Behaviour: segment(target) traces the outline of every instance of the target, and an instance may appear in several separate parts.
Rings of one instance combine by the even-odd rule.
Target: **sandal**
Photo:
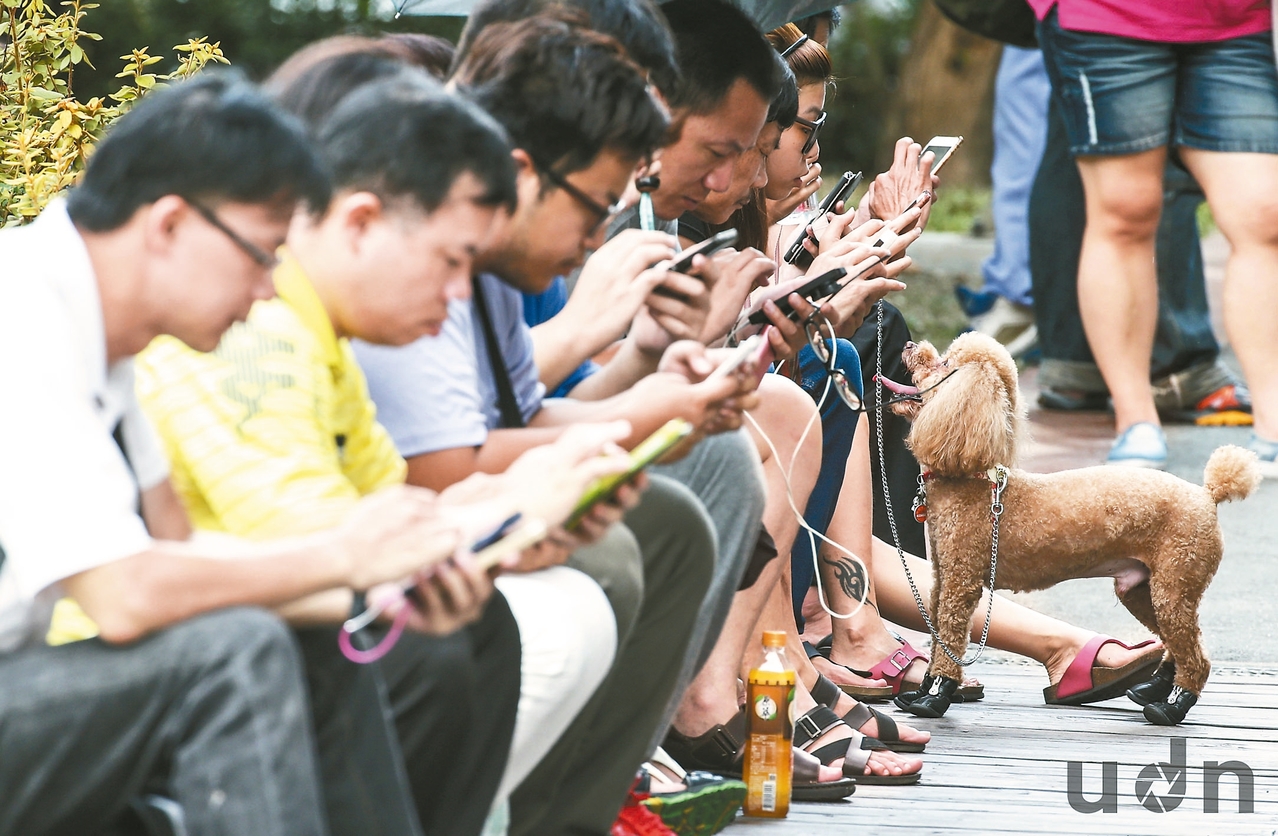
[[[795,747],[814,756],[826,765],[842,757],[844,778],[850,778],[859,784],[872,785],[907,785],[917,783],[921,776],[921,771],[899,775],[879,775],[866,772],[871,754],[875,751],[890,751],[886,745],[853,729],[851,738],[840,739],[810,751],[806,747],[840,725],[845,725],[832,710],[825,706],[819,705],[798,718],[795,723],[794,742]]]
[[[668,732],[662,748],[685,769],[705,771],[738,779],[742,777],[746,719],[745,709],[741,708],[726,724],[717,725],[700,736],[689,737],[672,728]],[[818,782],[820,760],[813,768],[802,756],[807,754],[796,747],[791,796],[792,800],[817,802],[841,800],[854,792],[855,784],[846,778],[832,782]]]
[[[865,686],[834,683],[830,680],[834,685],[850,696],[863,701],[885,701],[891,698],[895,693],[890,684],[886,686]],[[858,676],[871,679],[880,679],[884,677],[873,677],[839,664],[829,659],[828,652],[824,651],[820,645],[814,647],[810,642],[804,641],[803,645],[809,659],[821,658],[833,665],[841,667]]]
[[[1043,692],[1045,703],[1049,705],[1080,705],[1106,700],[1122,695],[1130,688],[1150,679],[1162,660],[1164,650],[1158,647],[1119,668],[1098,667],[1096,661],[1100,651],[1106,644],[1115,643],[1130,651],[1152,645],[1153,639],[1130,646],[1116,639],[1098,634],[1090,639],[1081,649],[1069,666],[1058,684],[1046,687]]]
[[[841,717],[844,723],[865,735],[870,740],[877,740],[894,752],[903,753],[920,753],[924,751],[927,744],[905,741],[900,738],[897,724],[891,717],[863,703],[859,703]],[[832,709],[837,702],[841,692],[837,685],[826,677],[818,675],[817,681],[810,692],[814,700]],[[863,731],[863,727],[872,719],[876,721],[879,734],[873,737]]]
[[[862,671],[846,666],[852,673],[869,678],[882,679],[888,682],[894,696],[899,696],[903,691],[908,692],[917,690],[919,684],[905,679],[905,673],[916,660],[930,662],[928,655],[916,649],[906,641],[898,638],[901,642],[901,646],[867,671]],[[976,681],[966,679],[952,698],[952,702],[974,702],[983,699],[985,694],[983,685]],[[824,639],[816,645],[816,650],[824,655],[829,653],[832,646],[832,636]]]

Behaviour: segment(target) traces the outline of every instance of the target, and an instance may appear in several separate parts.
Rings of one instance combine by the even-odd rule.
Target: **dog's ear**
[[[956,372],[933,390],[916,416],[907,441],[919,462],[938,475],[963,476],[981,473],[998,464],[1010,464],[1015,450],[1015,440],[1018,427],[1018,412],[998,371],[993,365],[985,362],[968,362],[960,366]]]

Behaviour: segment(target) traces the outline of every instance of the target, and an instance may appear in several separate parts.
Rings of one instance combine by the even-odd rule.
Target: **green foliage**
[[[831,55],[837,84],[827,100],[828,122],[821,134],[822,166],[835,179],[844,169],[863,170],[867,177],[885,169],[891,160],[891,144],[884,142],[883,127],[910,44],[910,38],[920,0],[864,0],[842,6],[843,18],[831,41]]]
[[[52,9],[44,0],[0,0],[0,22],[4,31],[0,44],[0,226],[24,222],[36,216],[47,202],[74,181],[103,130],[145,92],[166,81],[190,76],[211,62],[227,63],[219,44],[198,36],[175,48],[177,63],[170,73],[157,73],[152,67],[164,58],[150,55],[146,46],[119,57],[125,65],[114,77],[124,83],[107,96],[77,97],[73,84],[77,67],[93,67],[84,47],[100,37],[81,28],[82,18],[98,4],[72,0],[60,3],[63,12]]]

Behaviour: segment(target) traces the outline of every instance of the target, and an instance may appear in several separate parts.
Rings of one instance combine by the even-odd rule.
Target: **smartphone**
[[[885,223],[880,232],[880,236],[872,244],[872,248],[881,248],[903,235],[905,231],[898,231],[891,225],[920,204],[924,197],[931,193],[926,191],[917,197],[892,220]],[[893,258],[900,253],[892,252]]]
[[[716,368],[707,376],[707,380],[719,379],[732,373],[753,358],[758,360],[760,354],[759,350],[760,344],[765,338],[758,333],[748,338],[735,348],[731,354]]]
[[[848,272],[846,268],[839,267],[829,271],[815,278],[790,293],[796,293],[814,303],[833,294],[841,287],[840,280],[844,278]],[[796,316],[788,301],[789,293],[785,297],[773,300],[785,316],[793,320]],[[761,308],[748,316],[747,321],[753,324],[765,324],[770,322],[764,310]]]
[[[485,571],[494,567],[510,556],[537,544],[548,535],[549,530],[545,523],[540,520],[531,520],[518,524],[506,531],[497,539],[478,549],[472,548],[473,554],[472,560],[478,568]]]
[[[937,136],[932,138],[924,148],[921,154],[929,151],[933,152],[935,158],[931,169],[932,174],[938,174],[942,167],[962,143],[964,138],[960,136]]]
[[[863,178],[862,172],[845,171],[835,186],[822,202],[815,212],[813,224],[823,219],[828,212],[834,211],[838,203],[846,198],[859,185]],[[795,240],[783,256],[785,263],[794,264],[806,254],[810,256],[804,247],[804,241],[809,237],[815,238],[814,232],[805,230]]]
[[[735,243],[738,237],[737,229],[726,229],[684,250],[673,259],[657,263],[653,267],[662,267],[671,272],[685,273],[691,267],[693,259],[698,255],[708,256]],[[657,294],[673,298],[684,299],[684,296],[662,285],[657,285],[652,292]]]
[[[624,485],[693,432],[694,426],[684,419],[676,418],[669,421],[632,450],[629,455],[629,465],[625,471],[603,477],[588,487],[563,526],[570,530],[576,528],[584,517],[596,504],[608,500]]]

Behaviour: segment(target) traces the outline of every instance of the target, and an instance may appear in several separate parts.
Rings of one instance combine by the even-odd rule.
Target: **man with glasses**
[[[495,116],[512,136],[520,202],[509,224],[478,258],[473,300],[453,304],[441,336],[397,349],[355,343],[380,418],[408,460],[410,482],[440,489],[475,472],[500,469],[521,450],[556,436],[573,421],[626,417],[634,429],[624,444],[631,447],[673,416],[687,417],[705,433],[737,426],[752,384],[731,378],[694,384],[677,372],[655,376],[647,387],[596,403],[544,400],[519,289],[536,291],[579,265],[587,248],[601,244],[605,209],[623,194],[639,162],[662,140],[668,127],[665,113],[640,72],[615,41],[557,18],[536,16],[515,22],[491,24],[475,36],[451,83]],[[683,486],[655,476],[641,503],[623,521],[642,552],[639,596],[620,596],[605,586],[618,619],[618,656],[606,679],[566,733],[512,796],[512,833],[607,832],[653,740],[682,669],[684,656],[715,558],[714,533],[700,503]],[[659,234],[639,235],[626,267],[632,276],[673,253],[673,240]],[[603,563],[630,559],[630,555],[579,549],[570,555],[547,555],[599,579]],[[657,271],[657,277],[685,299],[669,299],[671,305],[705,305],[706,287],[691,277]],[[746,471],[742,500],[753,505],[758,488]]]
[[[274,542],[179,543],[191,532],[167,478],[169,466],[133,395],[133,356],[161,333],[208,351],[259,300],[273,295],[268,267],[299,201],[322,207],[329,199],[329,183],[300,126],[283,116],[237,74],[211,74],[152,93],[110,129],[68,199],[55,201],[28,227],[0,232],[0,387],[6,396],[0,427],[7,444],[0,460],[0,691],[0,835],[100,832],[121,825],[140,794],[162,787],[190,835],[236,833],[313,836],[340,832],[325,813],[360,796],[394,819],[400,768],[385,747],[385,718],[353,709],[366,684],[360,676],[333,676],[334,700],[309,705],[302,654],[281,621],[262,610],[335,587],[365,588],[404,577],[452,554],[457,537],[440,528],[441,505],[423,493],[405,490],[360,502],[345,526],[306,538]],[[72,597],[96,624],[99,636],[57,646],[45,643],[54,601]],[[352,776],[337,796],[320,779],[323,759],[342,765]],[[362,742],[361,758],[343,738],[333,729],[345,729]]]

